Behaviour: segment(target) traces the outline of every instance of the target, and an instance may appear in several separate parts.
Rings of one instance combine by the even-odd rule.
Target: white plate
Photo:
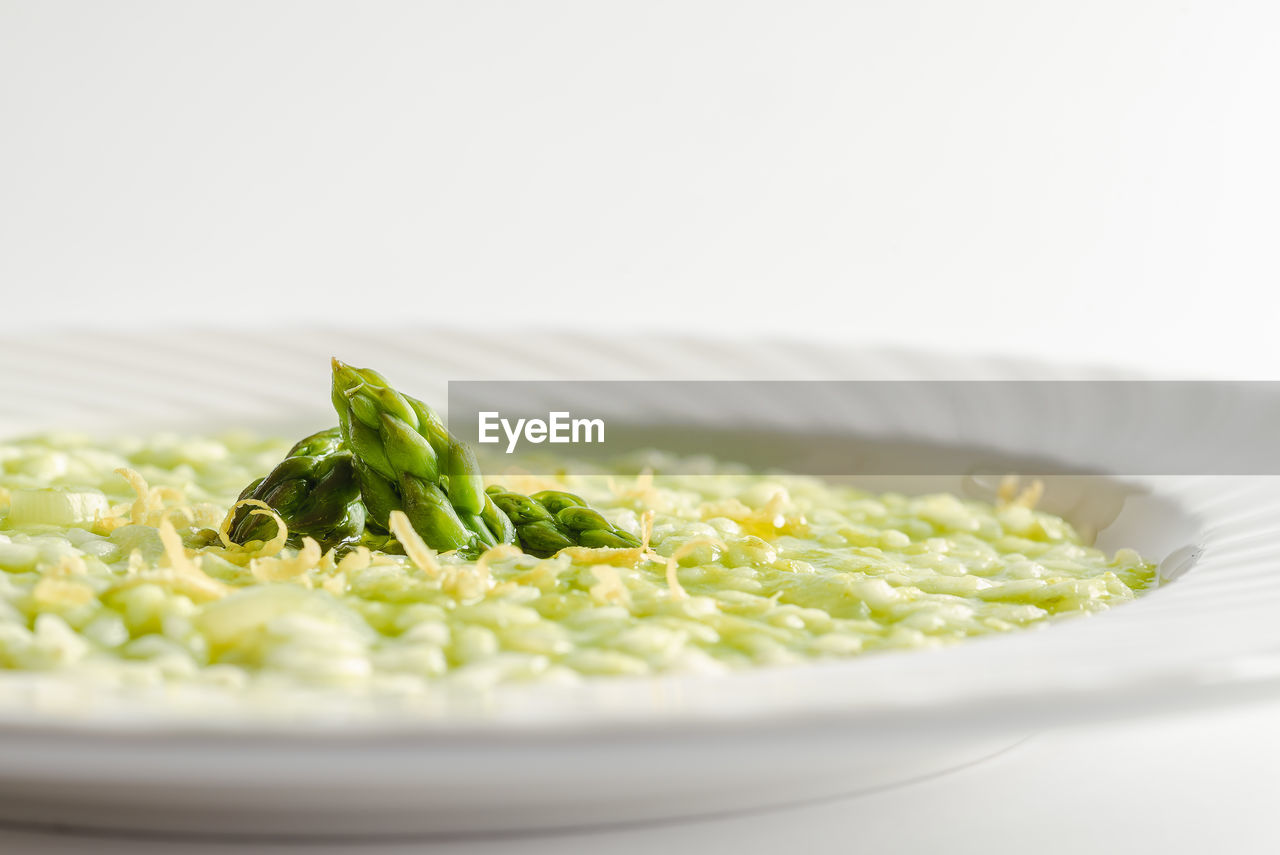
[[[299,695],[272,713],[246,700],[176,692],[160,697],[124,697],[42,675],[0,674],[0,818],[99,827],[219,833],[338,834],[448,833],[574,826],[733,810],[885,786],[979,759],[1050,723],[1169,709],[1274,692],[1280,685],[1280,578],[1273,566],[1280,549],[1280,485],[1274,477],[1098,479],[1058,510],[1078,519],[1109,496],[1127,494],[1098,540],[1103,547],[1133,546],[1184,576],[1136,602],[1100,616],[932,651],[873,655],[841,662],[752,671],[731,676],[604,680],[573,688],[503,689],[477,702],[401,702],[329,694]],[[376,337],[329,330],[255,335],[207,332],[138,338],[83,335],[0,343],[0,437],[34,430],[213,429],[234,425],[292,429],[326,424],[328,356],[379,367],[429,400],[442,400],[449,379],[912,379],[1106,377],[1106,373],[780,343],[405,331]],[[1080,415],[1071,431],[1032,412],[1013,424],[995,408],[944,421],[931,441],[994,446],[1089,465],[1089,448],[1129,443],[1114,407]],[[1075,488],[1049,483],[1048,507]],[[973,489],[958,477],[929,484],[957,490]]]

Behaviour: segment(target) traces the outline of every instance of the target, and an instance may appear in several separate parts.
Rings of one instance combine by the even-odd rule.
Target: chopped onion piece
[[[14,490],[11,495],[9,522],[13,525],[29,525],[33,524],[67,526],[91,522],[97,517],[108,512],[110,506],[102,492],[88,489],[74,490],[52,488],[35,490]]]

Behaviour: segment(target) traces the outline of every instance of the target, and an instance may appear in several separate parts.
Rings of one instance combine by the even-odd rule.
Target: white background
[[[852,2],[179,2],[20,2],[0,1],[0,268],[6,328],[143,325],[158,319],[190,325],[421,321],[786,334],[1152,364],[1173,371],[1280,377],[1272,326],[1280,307],[1280,109],[1280,6],[1267,0],[856,0]]]
[[[1189,374],[1280,378],[1273,328],[1280,311],[1280,5],[1264,0],[721,2],[266,2],[3,2],[0,12],[0,334],[74,328],[465,323],[503,329],[681,330],[728,336],[777,335],[1117,363]],[[437,851],[710,850],[734,837],[741,852],[812,851],[875,844],[990,852],[1062,851],[1155,839],[1169,852],[1280,850],[1273,817],[1280,743],[1272,734],[1277,708],[1042,737],[989,764],[909,790],[759,817],[578,839],[460,844]],[[12,833],[6,851],[74,851],[84,844]]]

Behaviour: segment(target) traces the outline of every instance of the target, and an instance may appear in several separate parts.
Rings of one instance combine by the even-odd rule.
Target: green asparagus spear
[[[354,368],[334,359],[332,397],[338,412],[342,439],[356,459],[356,471],[372,520],[385,529],[390,511],[402,508],[427,545],[440,550],[463,549],[472,553],[484,547],[515,540],[510,523],[504,525],[495,511],[487,510],[482,480],[473,451],[448,434],[440,418],[423,403],[395,391],[377,372]]]
[[[356,542],[364,532],[366,513],[352,455],[342,447],[338,429],[334,428],[314,434],[298,442],[268,475],[250,484],[241,494],[240,499],[253,498],[264,502],[279,514],[289,528],[289,545],[300,546],[303,537],[309,536],[317,540],[324,549]],[[275,523],[267,516],[251,514],[251,508],[240,508],[233,520],[229,538],[238,543],[271,538],[275,533]]]
[[[640,546],[640,541],[629,533],[613,526],[597,511],[587,506],[585,501],[575,495],[558,491],[544,491],[529,497],[494,486],[487,490],[488,497],[513,523],[521,548],[533,555],[547,557],[564,548],[577,545],[595,547],[633,548]]]
[[[531,497],[494,487],[485,490],[473,450],[450,435],[438,415],[423,402],[397,392],[379,372],[349,366],[334,359],[332,397],[340,426],[303,438],[271,473],[247,486],[240,497],[260,499],[279,513],[289,527],[291,545],[299,545],[302,537],[310,535],[327,547],[352,543],[364,536],[374,538],[388,531],[390,512],[402,509],[428,546],[444,551],[457,549],[470,557],[493,545],[518,542],[529,553],[546,557],[568,546],[637,547],[637,538],[613,526],[579,496],[561,491],[543,491]],[[231,535],[238,543],[273,536],[272,520],[241,509],[233,521]]]

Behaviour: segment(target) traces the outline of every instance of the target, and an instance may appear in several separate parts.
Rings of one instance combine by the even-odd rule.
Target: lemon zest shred
[[[256,557],[250,561],[249,569],[257,580],[267,582],[278,582],[294,580],[311,569],[315,568],[321,560],[322,552],[320,545],[312,537],[304,537],[303,545],[294,557],[270,556]]]
[[[251,516],[259,515],[272,517],[277,525],[277,531],[273,538],[263,543],[257,552],[256,557],[267,557],[278,554],[285,547],[288,537],[288,527],[282,517],[271,507],[257,508],[249,512]]]
[[[403,511],[395,510],[390,513],[388,528],[405,549],[406,554],[414,564],[431,578],[437,578],[442,574],[442,568],[436,559],[436,552],[428,547],[413,527]]]
[[[661,562],[665,560],[650,547],[653,529],[655,512],[651,508],[641,516],[641,545],[637,547],[585,547],[581,546],[567,547],[556,553],[557,556],[565,556],[571,559],[620,566],[634,566],[639,563],[654,561]]]
[[[166,515],[160,522],[158,529],[159,536],[163,545],[165,554],[169,562],[169,566],[182,572],[201,572],[188,556],[176,529]]]
[[[165,508],[166,501],[176,506],[186,506],[187,500],[182,490],[169,486],[151,487],[140,473],[128,466],[113,470],[128,483],[135,493],[135,501],[111,507],[107,516],[95,516],[95,525],[109,532],[123,524],[123,515],[128,514],[128,524],[157,525],[160,516],[168,512]],[[194,513],[189,507],[186,511],[189,520],[194,520]]]
[[[264,501],[251,498],[238,500],[230,507],[217,530],[219,539],[225,549],[239,548],[240,544],[235,544],[230,540],[229,533],[238,509],[242,507],[251,507],[271,511],[271,507]]]
[[[150,508],[150,488],[143,476],[135,470],[127,467],[123,467],[114,470],[116,474],[121,475],[135,492],[136,498],[130,507],[129,514],[131,524],[143,524],[146,519],[146,515]]]
[[[227,513],[217,531],[219,540],[223,545],[219,547],[210,546],[205,548],[206,553],[218,555],[242,566],[258,558],[266,558],[279,554],[284,548],[288,539],[288,527],[282,517],[266,503],[256,499],[244,499],[235,503]],[[229,535],[230,527],[238,508],[244,506],[252,507],[250,515],[270,516],[277,524],[276,534],[256,549],[249,549],[243,544],[238,544],[230,540]]]
[[[666,580],[673,599],[684,599],[689,596],[678,579],[678,560],[701,546],[706,545],[716,546],[722,549],[726,548],[724,542],[718,537],[707,535],[693,538],[681,545],[666,560]]]
[[[159,521],[158,532],[169,564],[168,568],[147,572],[135,568],[141,565],[141,556],[136,549],[130,556],[130,571],[128,576],[107,590],[114,591],[152,582],[181,589],[197,597],[212,599],[224,596],[231,591],[230,587],[206,574],[188,555],[179,535],[166,515]],[[135,566],[134,555],[138,555],[139,561]]]
[[[129,524],[129,520],[123,516],[128,509],[128,504],[111,507],[105,514],[100,511],[95,511],[94,519],[89,529],[99,535],[106,536],[118,528]]]

